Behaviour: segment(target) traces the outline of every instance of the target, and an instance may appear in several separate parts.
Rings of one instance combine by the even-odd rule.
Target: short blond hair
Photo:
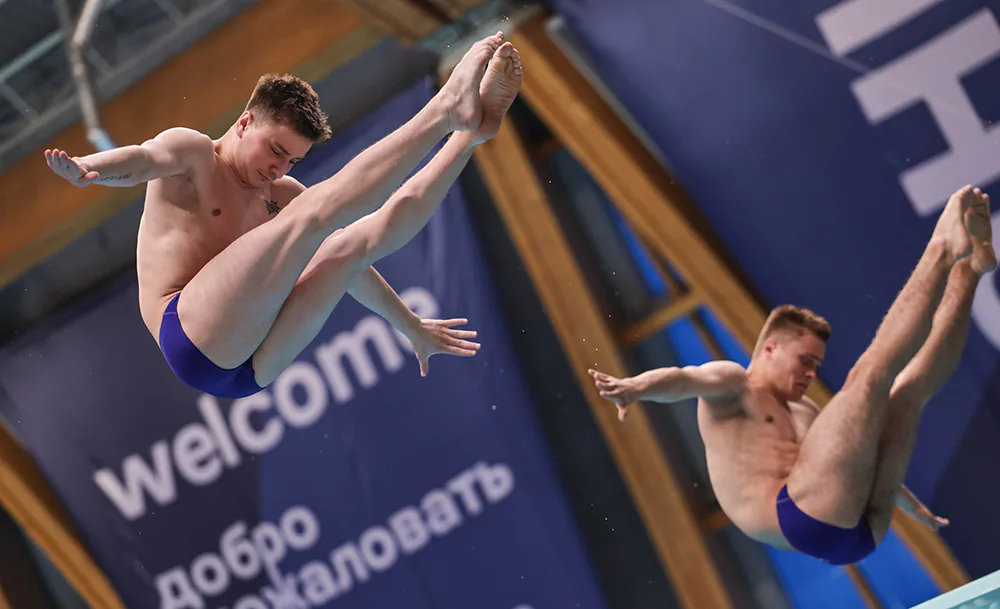
[[[826,343],[831,335],[831,327],[827,320],[808,309],[791,305],[782,305],[772,309],[759,335],[754,351],[754,356],[757,356],[765,341],[774,334],[780,332],[788,332],[801,336],[806,332],[810,332]]]

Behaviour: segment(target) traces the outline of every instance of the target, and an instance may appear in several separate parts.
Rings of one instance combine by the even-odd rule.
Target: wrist
[[[642,373],[629,379],[631,385],[632,393],[637,400],[645,399],[648,394],[650,386],[650,381],[647,373]]]
[[[421,318],[408,309],[407,308],[407,313],[401,321],[399,331],[408,339],[413,343],[421,328]]]

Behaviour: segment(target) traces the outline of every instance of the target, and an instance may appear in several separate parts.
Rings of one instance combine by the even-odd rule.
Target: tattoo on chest
[[[278,206],[277,201],[265,199],[266,206],[268,211],[269,215],[273,215],[278,213],[282,208]]]

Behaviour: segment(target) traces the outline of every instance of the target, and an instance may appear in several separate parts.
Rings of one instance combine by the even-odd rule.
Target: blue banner
[[[563,17],[604,80],[664,154],[680,183],[685,187],[768,306],[793,303],[812,308],[832,321],[833,335],[821,376],[837,388],[864,349],[919,258],[948,194],[969,182],[997,194],[1000,162],[1000,30],[997,18],[1000,2],[976,0],[805,0],[791,4],[760,0],[548,0]],[[996,570],[1000,523],[985,506],[1000,503],[1000,489],[986,469],[1000,461],[999,375],[1000,295],[995,277],[983,280],[974,302],[972,327],[962,362],[949,384],[926,409],[906,484],[952,523],[942,534],[973,576]]]
[[[604,606],[522,379],[460,191],[456,185],[430,224],[411,243],[376,266],[407,304],[422,317],[468,317],[483,346],[475,358],[435,357],[424,379],[406,340],[381,319],[345,296],[314,343],[266,391],[238,401],[222,400],[191,390],[173,377],[139,318],[134,275],[94,293],[82,304],[5,348],[0,357],[0,379],[6,412],[67,508],[96,559],[129,607],[259,609],[313,607],[463,609],[471,607],[504,609],[599,608]],[[295,172],[307,186],[333,174],[353,156],[413,116],[434,93],[429,81],[409,90],[311,155]]]

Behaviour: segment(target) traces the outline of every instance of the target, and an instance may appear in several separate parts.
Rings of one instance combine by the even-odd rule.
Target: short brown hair
[[[824,342],[828,341],[831,335],[831,327],[827,320],[808,309],[791,305],[783,305],[775,308],[771,311],[760,333],[754,351],[755,357],[768,337],[777,332],[790,332],[800,336],[807,331],[812,333]]]
[[[245,110],[260,112],[259,118],[286,124],[303,137],[315,143],[322,143],[331,137],[331,131],[327,121],[327,115],[323,112],[318,96],[309,83],[300,78],[290,75],[264,74],[258,81]]]

